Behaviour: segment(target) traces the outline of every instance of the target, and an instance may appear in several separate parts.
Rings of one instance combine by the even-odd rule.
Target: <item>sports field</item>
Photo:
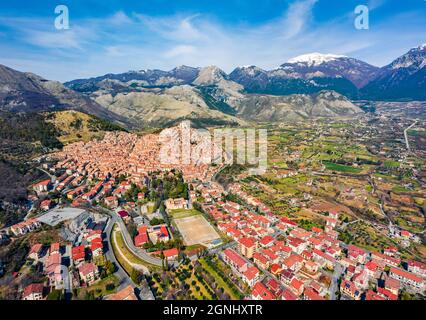
[[[173,219],[176,225],[184,240],[184,244],[188,246],[198,244],[202,244],[207,246],[212,240],[220,239],[220,237],[214,229],[203,216],[199,214],[177,219]]]

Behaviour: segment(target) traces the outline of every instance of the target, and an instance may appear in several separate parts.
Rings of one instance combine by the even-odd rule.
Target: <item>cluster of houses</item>
[[[383,253],[367,251],[352,245],[347,245],[338,239],[339,234],[335,227],[339,225],[339,212],[331,210],[328,215],[324,216],[325,224],[323,228],[312,227],[311,231],[304,230],[294,221],[288,218],[274,216],[268,208],[259,201],[249,196],[234,184],[230,189],[245,201],[250,201],[249,207],[233,202],[212,199],[210,203],[204,203],[202,207],[217,223],[219,229],[236,242],[235,248],[229,248],[223,251],[220,256],[232,269],[252,290],[251,299],[280,299],[291,300],[295,299],[318,300],[331,299],[340,288],[340,295],[349,299],[364,300],[380,299],[395,300],[402,289],[414,293],[423,293],[426,288],[426,264],[411,260],[406,265],[399,257],[397,248],[387,248]],[[337,281],[341,278],[340,287]],[[257,210],[251,210],[255,205]],[[376,287],[375,291],[370,289]]]
[[[78,246],[62,245],[59,243],[52,243],[48,248],[40,243],[34,244],[31,248],[28,256],[35,264],[40,263],[43,265],[42,272],[47,278],[47,282],[43,283],[34,283],[29,285],[23,289],[22,300],[39,300],[46,299],[47,294],[54,289],[69,292],[74,288],[78,288],[81,286],[89,286],[96,282],[100,277],[98,265],[95,263],[97,258],[103,256],[103,248],[102,231],[98,230],[89,230],[83,233],[84,243]]]
[[[34,219],[29,219],[16,224],[10,227],[10,231],[16,236],[20,236],[37,230],[42,227],[41,226],[41,222],[36,218],[32,218]]]
[[[57,164],[54,169],[66,169],[68,174],[74,173],[78,173],[77,177],[83,176],[93,179],[103,180],[109,176],[114,178],[123,174],[128,175],[128,181],[132,183],[143,184],[147,175],[151,172],[160,171],[165,171],[173,169],[179,169],[187,180],[195,180],[193,179],[205,180],[213,175],[214,171],[208,164],[165,164],[161,162],[159,157],[161,146],[158,135],[152,134],[141,136],[124,132],[108,132],[102,140],[94,140],[86,143],[82,142],[73,143],[64,147],[62,151],[58,152],[55,157],[60,160]]]
[[[155,244],[158,242],[166,242],[172,239],[172,235],[169,231],[167,226],[163,224],[159,225],[151,226],[142,225],[138,227],[138,235],[134,239],[135,246],[140,247],[149,242]]]

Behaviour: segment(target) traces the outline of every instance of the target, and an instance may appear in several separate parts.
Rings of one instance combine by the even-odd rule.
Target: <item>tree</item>
[[[156,218],[154,218],[151,220],[150,221],[151,226],[155,226],[157,225],[164,224],[164,220],[162,219]]]
[[[108,283],[105,287],[106,291],[110,291],[114,290],[115,286],[114,283]]]
[[[108,260],[107,260],[105,264],[105,268],[107,272],[108,275],[110,275],[114,273],[116,269],[114,263]]]
[[[132,269],[131,276],[132,281],[137,284],[139,284],[143,281],[144,277],[143,273],[135,269]]]
[[[62,300],[63,298],[63,294],[61,290],[58,290],[54,289],[48,294],[47,299],[48,300]]]
[[[133,223],[129,223],[127,226],[128,231],[132,239],[137,236],[138,232],[136,225]]]
[[[87,291],[85,295],[85,300],[95,300],[95,296],[93,291]]]

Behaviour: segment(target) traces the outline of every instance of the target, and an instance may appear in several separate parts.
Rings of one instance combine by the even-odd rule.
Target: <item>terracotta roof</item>
[[[256,277],[258,274],[259,276],[259,271],[256,267],[252,266],[251,266],[244,272],[244,276],[250,281]]]
[[[258,297],[263,300],[274,300],[275,297],[274,296],[263,283],[259,282],[257,282],[254,286],[252,291],[252,295],[255,297]]]
[[[39,283],[33,283],[35,284],[31,284],[24,288],[23,293],[23,297],[26,297],[32,294],[38,294],[36,293],[42,294],[43,292],[44,287],[43,284]]]
[[[247,264],[247,263],[238,253],[233,250],[229,248],[225,250],[224,251],[224,255],[235,264],[240,268]]]
[[[240,240],[239,238],[239,243],[248,248],[255,246],[255,242],[256,243],[254,239],[252,238],[241,238]]]
[[[29,254],[38,253],[40,252],[43,247],[43,245],[41,244],[36,244],[32,246],[30,251]]]
[[[84,276],[86,276],[91,273],[95,272],[97,270],[97,266],[93,263],[83,263],[79,268],[79,272]]]
[[[326,300],[325,298],[321,296],[313,289],[309,287],[304,290],[304,296],[309,300],[319,300],[321,301]]]
[[[119,291],[118,292],[107,297],[108,300],[138,300],[134,292],[134,288],[130,285],[125,288]]]
[[[418,283],[424,282],[422,281],[424,280],[420,277],[414,274],[398,268],[393,267],[390,269],[390,273],[392,273],[404,278],[409,279]]]

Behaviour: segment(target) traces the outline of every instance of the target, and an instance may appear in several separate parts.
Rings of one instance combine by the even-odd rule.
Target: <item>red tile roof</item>
[[[390,273],[393,273],[399,276],[419,283],[423,282],[423,279],[420,277],[414,274],[398,268],[393,267],[390,269]]]
[[[136,247],[137,245],[137,247],[141,246],[149,241],[148,238],[147,234],[146,233],[142,233],[142,234],[137,235],[134,240],[135,244]]]
[[[94,241],[91,244],[91,250],[94,251],[95,251],[99,249],[103,249],[103,246],[102,242]]]
[[[84,276],[86,276],[91,273],[95,272],[97,270],[97,266],[93,263],[83,263],[79,268],[79,272]]]
[[[382,297],[382,296],[375,292],[371,290],[368,290],[366,294],[366,298],[364,299],[369,300],[384,300],[386,299]]]
[[[263,300],[274,300],[275,298],[274,296],[263,283],[259,282],[257,282],[254,286],[252,292],[252,296],[257,297]]]
[[[275,239],[271,236],[266,236],[264,237],[260,240],[261,245],[262,244],[263,245],[267,245],[274,242]]]
[[[284,289],[282,293],[282,299],[285,300],[291,301],[292,300],[297,300],[298,298],[293,292],[288,289]]]
[[[307,300],[319,300],[321,301],[326,300],[325,298],[321,296],[313,289],[309,287],[304,290],[304,295]]]
[[[254,239],[252,238],[241,238],[240,240],[239,238],[239,243],[245,247],[249,248],[255,246],[255,242],[256,243]]]
[[[75,260],[81,260],[85,258],[85,247],[82,245],[72,248],[72,259]]]
[[[384,288],[379,288],[381,287],[377,288],[378,293],[386,297],[387,299],[392,300],[397,300],[398,298],[398,296],[397,296],[390,291]]]
[[[248,263],[236,252],[233,250],[229,248],[223,251],[226,257],[230,260],[236,265],[240,268],[244,266],[244,265]]]
[[[60,244],[58,243],[52,243],[50,247],[50,252],[53,252],[58,251],[59,253],[60,248]]]
[[[32,294],[38,294],[36,293],[42,294],[43,292],[44,287],[43,284],[39,283],[33,283],[35,284],[31,284],[24,288],[23,295],[23,297],[26,297]]]
[[[251,266],[244,272],[244,276],[250,281],[254,279],[255,277],[259,275],[259,271],[256,267],[252,266]]]
[[[43,247],[43,245],[41,244],[36,244],[32,246],[30,251],[29,254],[38,253],[40,252]]]
[[[163,251],[164,255],[166,258],[171,257],[177,256],[179,253],[178,249],[177,248],[174,248],[166,250]]]

